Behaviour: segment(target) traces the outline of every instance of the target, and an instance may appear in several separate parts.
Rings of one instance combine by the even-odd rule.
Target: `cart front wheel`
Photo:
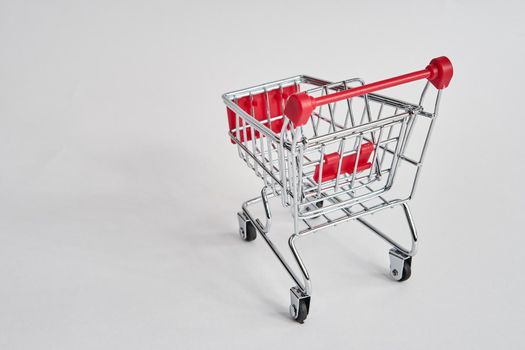
[[[291,317],[297,322],[303,324],[306,319],[308,315],[308,308],[306,303],[303,299],[299,302],[299,306],[297,309],[296,305],[290,305],[290,309],[289,309]]]
[[[405,281],[410,278],[411,274],[411,269],[412,257],[407,255],[404,253],[394,248],[389,251],[390,259],[390,273],[393,279],[399,282]]]
[[[404,281],[410,278],[411,274],[411,260],[408,260],[404,262],[403,270],[401,279],[398,281]]]

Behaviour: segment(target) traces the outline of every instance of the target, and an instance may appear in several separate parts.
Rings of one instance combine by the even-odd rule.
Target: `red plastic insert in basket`
[[[337,152],[324,155],[324,159],[321,182],[324,182],[332,180],[336,178],[341,155]],[[369,142],[362,144],[356,171],[357,173],[370,168],[372,164],[369,160],[374,148],[373,144]],[[343,157],[340,173],[350,174],[354,172],[356,157],[356,152]],[[315,169],[314,176],[314,181],[319,182],[319,178],[320,164],[318,164]]]
[[[271,90],[266,93],[261,93],[249,96],[242,97],[236,101],[237,105],[246,112],[251,115],[256,119],[262,122],[262,124],[268,127],[268,116],[272,118],[283,115],[283,106],[289,96],[299,91],[297,85],[294,85],[283,88],[281,93],[280,89]],[[236,120],[235,112],[227,108],[229,130],[233,132],[236,136]],[[270,129],[275,132],[280,132],[283,124],[283,118],[274,120],[272,119]],[[248,141],[252,139],[252,132],[250,127],[246,127],[246,137]],[[240,133],[239,141],[244,142],[244,130],[241,128]],[[259,138],[259,132],[255,130],[255,137]],[[268,101],[266,101],[266,96],[268,96]],[[239,122],[243,123],[242,118]],[[243,127],[242,123],[239,127]]]

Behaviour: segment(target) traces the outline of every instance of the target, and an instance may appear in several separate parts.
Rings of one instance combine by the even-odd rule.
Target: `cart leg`
[[[390,263],[390,274],[395,281],[406,281],[411,275],[412,257],[416,255],[418,244],[418,237],[416,227],[408,205],[407,203],[401,203],[411,234],[411,248],[409,249],[402,246],[380,230],[362,218],[357,218],[357,220],[394,247],[389,251]]]
[[[296,285],[290,289],[291,303],[289,310],[293,319],[301,323],[303,323],[307,316],[310,308],[311,283],[309,274],[303,262],[295,245],[295,240],[301,236],[294,234],[289,238],[288,243],[294,257],[301,273],[299,277],[285,259],[279,250],[271,240],[268,235],[271,222],[271,212],[268,203],[268,198],[276,196],[272,193],[268,193],[266,187],[261,191],[261,196],[247,201],[242,205],[242,212],[238,213],[241,237],[248,241],[256,238],[250,239],[246,237],[256,237],[247,232],[251,232],[251,227],[262,237],[288,273]],[[266,223],[264,226],[261,221],[253,216],[249,210],[249,206],[259,202],[263,202],[266,215]]]

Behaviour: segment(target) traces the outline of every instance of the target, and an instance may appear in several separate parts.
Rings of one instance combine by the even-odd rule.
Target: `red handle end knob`
[[[428,80],[438,89],[443,89],[448,87],[453,75],[453,67],[451,62],[446,56],[442,56],[437,58],[432,59],[429,64],[426,68],[430,73]]]
[[[307,123],[310,116],[312,112],[315,108],[315,104],[314,99],[310,96],[303,92],[291,95],[288,99],[285,106],[284,115],[293,122],[294,126],[297,127],[301,126]]]

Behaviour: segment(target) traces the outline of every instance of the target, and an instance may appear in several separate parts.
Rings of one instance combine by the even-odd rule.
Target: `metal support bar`
[[[401,203],[411,232],[411,248],[407,249],[376,227],[371,224],[367,221],[362,218],[358,217],[356,220],[368,228],[375,233],[380,237],[403,253],[411,257],[415,256],[417,252],[418,244],[418,240],[417,231],[409,207],[407,203]]]
[[[299,236],[295,234],[291,236],[288,242],[289,246],[302,274],[303,282],[301,282],[301,279],[293,270],[275,245],[268,236],[268,231],[271,220],[271,212],[268,205],[268,198],[275,197],[274,193],[266,194],[266,188],[262,189],[260,197],[256,197],[243,203],[242,208],[243,212],[249,219],[268,245],[290,276],[300,290],[307,295],[311,295],[311,284],[309,274],[303,262],[295,245],[295,241]],[[250,205],[260,202],[261,200],[264,206],[267,218],[267,225],[263,226],[260,220],[252,215],[248,209]]]

